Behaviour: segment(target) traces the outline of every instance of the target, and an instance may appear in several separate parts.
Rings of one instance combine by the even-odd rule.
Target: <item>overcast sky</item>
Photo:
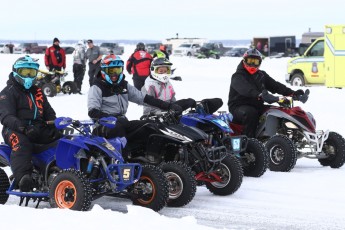
[[[323,31],[324,24],[345,24],[344,7],[343,0],[290,0],[286,1],[272,0],[138,0],[33,0],[1,0],[0,26],[0,39],[10,39],[17,40],[28,39],[32,40],[51,39],[57,36],[60,40],[71,39],[109,39],[113,40],[122,39],[148,39],[161,40],[167,38],[176,37],[176,32],[181,37],[198,37],[212,39],[250,39],[256,36],[296,35],[296,39],[301,38],[301,34],[311,28],[312,31]]]

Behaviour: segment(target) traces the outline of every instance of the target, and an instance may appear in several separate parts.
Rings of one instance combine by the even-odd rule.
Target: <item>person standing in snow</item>
[[[244,128],[243,133],[249,137],[255,137],[255,132],[259,121],[259,117],[265,109],[264,102],[270,103],[270,104],[278,101],[279,97],[273,95],[267,92],[282,94],[280,95],[298,97],[304,94],[304,91],[300,89],[295,91],[276,81],[272,78],[264,71],[259,69],[262,61],[262,55],[256,48],[247,50],[243,56],[243,58],[237,68],[236,72],[232,75],[228,100],[228,106],[229,110],[233,115],[235,123],[243,124]]]
[[[86,66],[86,60],[85,49],[84,45],[82,41],[79,41],[75,47],[75,49],[73,52],[73,66],[74,82],[76,83],[77,89],[77,93],[81,94],[81,90],[82,84],[84,78]]]

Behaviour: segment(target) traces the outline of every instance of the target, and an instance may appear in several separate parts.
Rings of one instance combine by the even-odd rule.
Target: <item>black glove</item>
[[[304,95],[304,91],[301,89],[300,89],[296,91],[295,90],[292,96],[294,100],[298,100],[300,97]]]
[[[175,114],[181,115],[179,114],[182,114],[183,109],[182,108],[180,105],[173,103],[171,105],[170,103],[169,110],[171,110],[175,112]]]
[[[263,90],[260,96],[261,96],[262,100],[270,104],[271,104],[278,101],[279,99],[280,98],[271,94],[269,94],[267,90]]]
[[[24,132],[25,135],[29,137],[30,140],[34,140],[38,138],[36,137],[38,137],[40,133],[40,129],[36,126],[32,125],[25,127]]]

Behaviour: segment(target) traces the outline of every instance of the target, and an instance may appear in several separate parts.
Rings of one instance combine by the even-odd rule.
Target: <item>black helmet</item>
[[[145,44],[141,42],[139,42],[136,47],[137,52],[139,50],[143,50],[144,52],[145,48]]]
[[[248,70],[249,73],[254,74],[258,69],[261,64],[262,60],[262,55],[257,49],[253,48],[254,49],[249,49],[244,53],[243,58],[244,67]]]

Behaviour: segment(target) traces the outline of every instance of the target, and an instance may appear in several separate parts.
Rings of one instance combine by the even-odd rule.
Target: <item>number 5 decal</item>
[[[127,168],[123,169],[123,179],[125,180],[129,180],[130,179],[131,169],[130,168]]]

